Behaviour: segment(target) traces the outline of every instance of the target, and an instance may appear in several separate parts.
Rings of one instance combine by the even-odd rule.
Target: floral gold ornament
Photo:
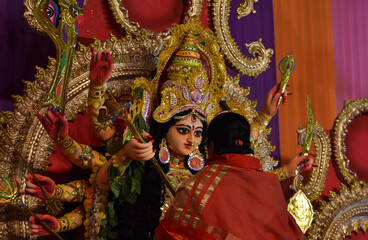
[[[252,12],[253,13],[257,13],[255,12],[253,4],[256,2],[258,2],[258,0],[243,0],[243,2],[239,4],[239,7],[237,9],[238,16],[237,18],[239,19],[246,16]]]
[[[230,63],[232,68],[238,72],[255,78],[269,67],[270,60],[274,52],[272,49],[266,49],[262,43],[262,39],[245,45],[248,51],[255,58],[250,58],[244,55],[240,50],[237,44],[233,38],[232,38],[228,22],[230,11],[231,0],[215,0],[211,2],[212,8],[213,22],[215,33],[221,46],[221,48],[225,54],[225,56]]]
[[[303,233],[307,233],[306,232],[311,226],[313,220],[314,214],[313,206],[312,206],[311,202],[305,194],[300,190],[299,189],[289,201],[288,206],[287,208],[290,214],[294,217],[296,221]]]

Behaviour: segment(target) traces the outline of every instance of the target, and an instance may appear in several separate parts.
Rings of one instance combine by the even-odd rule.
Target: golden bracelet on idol
[[[104,95],[105,91],[105,87],[103,86],[99,88],[94,87],[90,85],[89,89],[88,98],[88,106],[92,106],[95,110],[97,110],[104,104],[105,100]]]

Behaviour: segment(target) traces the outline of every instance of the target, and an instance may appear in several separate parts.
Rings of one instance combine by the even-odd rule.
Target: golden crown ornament
[[[160,105],[154,110],[153,117],[156,121],[161,123],[166,122],[179,113],[188,110],[192,110],[188,115],[180,117],[182,119],[194,114],[203,121],[207,121],[207,116],[213,116],[219,106],[218,104],[223,94],[215,94],[216,90],[210,86],[210,85],[207,73],[201,61],[196,44],[196,39],[191,32],[185,36],[184,42],[180,49],[176,54],[171,64],[168,68],[168,80],[163,84],[161,92],[161,100]]]

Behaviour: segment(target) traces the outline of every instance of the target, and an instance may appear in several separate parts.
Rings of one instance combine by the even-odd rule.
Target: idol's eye
[[[53,1],[50,1],[46,9],[46,14],[52,24],[56,27],[57,23],[58,13],[58,8],[57,4]]]
[[[202,130],[197,130],[195,131],[194,132],[194,136],[197,137],[201,137],[202,135]]]
[[[177,130],[180,134],[184,135],[189,133],[190,131],[190,129],[181,127],[178,127]]]
[[[79,13],[79,10],[76,8],[74,6],[72,10],[74,14],[79,15],[80,11]]]

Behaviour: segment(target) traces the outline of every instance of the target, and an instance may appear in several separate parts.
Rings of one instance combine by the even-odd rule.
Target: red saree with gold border
[[[155,238],[162,240],[167,239],[281,239],[304,239],[304,236],[292,216],[288,213],[286,204],[278,178],[275,174],[267,173],[262,171],[259,159],[249,156],[237,154],[225,154],[210,157],[207,161],[207,166],[179,189],[175,199],[155,232]]]

